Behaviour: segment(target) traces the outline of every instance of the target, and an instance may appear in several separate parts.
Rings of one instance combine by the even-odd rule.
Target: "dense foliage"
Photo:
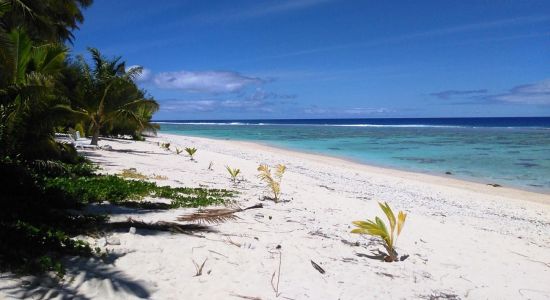
[[[73,145],[56,143],[55,132],[75,130],[92,137],[92,143],[97,144],[100,135],[129,135],[140,139],[143,132],[156,130],[156,126],[150,123],[153,113],[158,110],[158,103],[139,88],[134,81],[141,71],[139,67],[127,69],[121,58],[107,58],[94,48],[89,49],[90,61],[82,57],[70,58],[67,46],[74,38],[72,33],[83,21],[82,10],[92,4],[92,0],[0,0],[0,192],[0,270],[7,269],[25,272],[53,270],[62,276],[63,270],[59,258],[65,255],[95,255],[89,244],[74,237],[80,234],[94,233],[105,228],[106,216],[88,215],[80,208],[89,203],[108,201],[115,204],[139,207],[146,204],[146,197],[165,198],[171,202],[167,206],[158,208],[195,207],[222,202],[232,194],[222,190],[208,190],[200,188],[172,188],[149,182],[128,180],[111,175],[95,175],[95,168],[79,156]]]
[[[58,258],[65,254],[93,255],[92,248],[86,243],[70,237],[77,234],[96,232],[107,220],[105,216],[88,215],[78,209],[87,204],[108,201],[114,204],[136,207],[148,207],[147,197],[168,199],[171,203],[162,208],[195,207],[223,203],[233,195],[229,191],[213,189],[160,186],[154,183],[140,180],[128,180],[112,175],[94,175],[95,168],[88,163],[68,164],[49,161],[36,161],[32,164],[12,159],[2,159],[0,163],[0,189],[3,197],[0,203],[0,240],[9,242],[0,243],[0,269],[8,268],[26,272],[30,271],[51,270],[62,271]],[[70,213],[65,209],[71,209]]]

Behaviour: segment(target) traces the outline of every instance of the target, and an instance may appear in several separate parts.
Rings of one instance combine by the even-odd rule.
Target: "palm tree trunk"
[[[92,145],[96,145],[96,146],[98,145],[99,135],[100,131],[99,133],[99,127],[95,127],[93,133],[92,137],[91,142],[90,144]]]

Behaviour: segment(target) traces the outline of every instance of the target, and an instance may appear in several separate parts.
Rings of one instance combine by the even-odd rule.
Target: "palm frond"
[[[205,223],[216,224],[221,223],[232,220],[238,219],[238,217],[234,214],[242,209],[218,208],[212,209],[203,209],[191,214],[181,216],[176,219],[179,221],[192,222]]]
[[[264,206],[260,203],[247,207],[243,209],[238,207],[236,208],[221,208],[203,209],[199,209],[197,212],[185,215],[180,216],[176,219],[179,221],[190,222],[205,223],[216,224],[232,220],[238,219],[240,218],[234,214],[240,212],[252,209],[261,208]]]
[[[258,178],[266,183],[268,189],[273,193],[273,201],[278,202],[281,191],[280,188],[282,177],[286,169],[285,165],[280,164],[276,166],[275,176],[271,175],[271,170],[267,164],[261,164],[257,170],[259,171]]]

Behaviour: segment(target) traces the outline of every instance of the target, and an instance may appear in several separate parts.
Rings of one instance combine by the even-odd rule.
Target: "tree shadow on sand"
[[[17,275],[9,274],[1,277],[3,281],[11,281],[11,284],[0,286],[0,293],[18,299],[101,299],[124,298],[149,298],[153,291],[152,285],[142,280],[136,280],[109,264],[105,264],[103,260],[96,258],[71,257],[64,260],[64,264],[66,268],[66,274],[63,280],[58,281],[51,277],[47,276],[18,278]],[[112,261],[117,260],[115,256]]]
[[[68,257],[63,260],[66,274],[63,280],[59,281],[50,276],[31,277],[20,277],[12,273],[0,275],[0,296],[5,295],[17,299],[88,299],[137,298],[149,298],[154,290],[150,284],[142,280],[135,279],[119,270],[114,265],[114,261],[128,253],[109,252],[101,258],[93,257]],[[135,234],[144,235],[152,235],[167,232],[190,235],[197,237],[203,237],[196,232],[210,232],[214,231],[210,226],[196,224],[181,224],[173,222],[158,222],[150,223],[134,220],[130,218],[126,221],[105,223],[102,229],[108,232],[128,232],[130,226],[139,229]]]

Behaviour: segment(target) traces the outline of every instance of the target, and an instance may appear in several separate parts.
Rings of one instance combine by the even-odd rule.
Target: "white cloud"
[[[309,114],[315,115],[338,116],[349,116],[372,115],[379,115],[387,113],[392,112],[392,111],[386,108],[375,108],[363,107],[341,108],[328,108],[313,106],[303,109],[304,113]]]
[[[511,89],[506,93],[494,95],[487,97],[487,99],[496,101],[512,103],[523,104],[550,105],[550,79],[545,79],[545,80],[531,84],[520,85],[515,87]]]
[[[170,100],[161,103],[161,110],[168,112],[209,112],[214,111],[219,104],[219,101],[213,100],[190,100],[182,101],[174,100]]]
[[[214,99],[184,100],[173,100],[161,101],[161,110],[175,112],[211,112],[215,111],[262,112],[272,112],[277,104],[283,104],[290,99],[291,95],[282,95],[271,92],[265,92],[263,89],[259,88],[253,92],[240,98],[226,99]]]
[[[178,89],[192,92],[215,93],[224,93],[237,92],[249,86],[262,84],[264,82],[262,79],[255,77],[247,77],[235,72],[225,71],[204,71],[200,72],[182,71],[176,72],[162,72],[155,75],[152,80],[155,85],[160,88],[173,89]]]

